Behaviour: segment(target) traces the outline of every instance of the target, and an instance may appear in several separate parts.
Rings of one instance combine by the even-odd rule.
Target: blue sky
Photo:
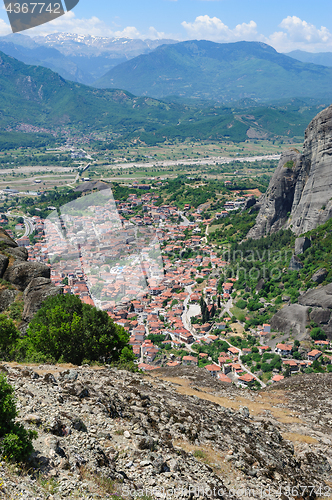
[[[123,0],[115,2],[108,0],[81,0],[74,10],[53,22],[23,33],[33,36],[37,34],[47,34],[60,31],[99,36],[126,36],[132,38],[172,38],[180,40],[191,39],[205,39],[221,42],[230,42],[240,40],[259,40],[270,44],[280,51],[285,52],[296,49],[308,50],[313,52],[332,51],[332,9],[331,0],[318,0],[311,2],[304,0],[145,0]],[[8,22],[5,11],[0,12],[0,35],[8,31]]]

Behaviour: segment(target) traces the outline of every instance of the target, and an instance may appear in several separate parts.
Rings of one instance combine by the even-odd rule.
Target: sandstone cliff
[[[272,178],[268,189],[261,200],[261,208],[254,227],[248,232],[248,237],[256,239],[282,228],[289,228],[298,235],[315,228],[332,217],[332,106],[329,106],[315,117],[306,129],[303,154],[298,153],[293,150],[283,153],[278,166]]]

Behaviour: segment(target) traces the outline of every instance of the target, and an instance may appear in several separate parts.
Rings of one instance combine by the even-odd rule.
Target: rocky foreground
[[[0,499],[22,498],[26,500],[72,498],[128,498],[132,495],[142,498],[218,498],[222,499],[277,498],[328,498],[332,455],[330,450],[332,439],[331,425],[332,377],[328,375],[312,375],[290,380],[259,394],[226,386],[197,369],[183,368],[176,371],[163,369],[151,375],[134,374],[114,369],[69,368],[49,366],[29,367],[2,365],[1,370],[16,388],[19,419],[28,427],[38,431],[34,454],[25,470],[1,462]]]

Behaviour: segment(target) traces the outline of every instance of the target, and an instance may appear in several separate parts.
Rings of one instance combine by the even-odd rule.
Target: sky
[[[78,5],[71,11],[59,18],[42,26],[21,33],[32,36],[63,32],[100,36],[150,39],[169,38],[178,40],[203,39],[219,42],[232,42],[241,40],[266,42],[280,52],[287,52],[298,49],[313,52],[332,52],[332,0],[318,0],[314,2],[306,0],[142,0],[123,0],[115,2],[111,0],[80,0]],[[11,32],[5,11],[3,7],[0,11],[0,36]]]

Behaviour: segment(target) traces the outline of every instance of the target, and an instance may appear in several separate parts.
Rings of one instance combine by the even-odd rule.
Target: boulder
[[[10,247],[14,248],[19,246],[17,244],[4,229],[0,228],[0,249]]]
[[[40,308],[42,304],[48,297],[57,295],[62,294],[62,288],[57,287],[52,283],[50,279],[43,277],[39,277],[32,279],[25,290],[23,296],[24,302],[23,321],[29,322],[36,313]]]
[[[15,248],[8,248],[5,250],[7,254],[14,257],[15,259],[16,260],[28,261],[28,252],[26,248],[24,247],[17,247]]]
[[[319,284],[323,282],[328,274],[328,272],[326,268],[322,268],[315,272],[311,278],[311,280]]]
[[[6,270],[9,263],[9,260],[7,256],[0,254],[0,278],[2,278]]]
[[[305,237],[300,237],[295,239],[295,255],[299,255],[304,253],[311,245],[311,242],[309,238]]]
[[[291,330],[293,334],[303,334],[306,330],[306,326],[308,322],[308,312],[309,308],[298,304],[291,304],[285,306],[281,309],[272,317],[271,322],[271,330],[276,331],[283,332],[289,334]]]
[[[290,261],[289,268],[289,270],[296,271],[297,271],[303,268],[303,265],[299,258],[295,255],[293,255]]]
[[[43,264],[35,262],[27,262],[18,260],[13,263],[13,266],[8,267],[3,277],[7,281],[17,286],[20,290],[24,290],[34,278],[50,278],[50,268]]]
[[[11,304],[15,301],[16,297],[19,294],[18,290],[12,290],[7,288],[3,288],[5,289],[0,290],[0,313],[1,313],[10,307]]]
[[[321,325],[330,323],[329,322],[331,317],[331,310],[329,309],[319,308],[315,308],[310,312],[309,316],[311,321],[313,321],[321,326]]]
[[[328,284],[328,285],[316,288],[317,289],[310,290],[303,295],[298,300],[299,304],[304,305],[310,307],[314,307],[332,309],[332,283]]]

